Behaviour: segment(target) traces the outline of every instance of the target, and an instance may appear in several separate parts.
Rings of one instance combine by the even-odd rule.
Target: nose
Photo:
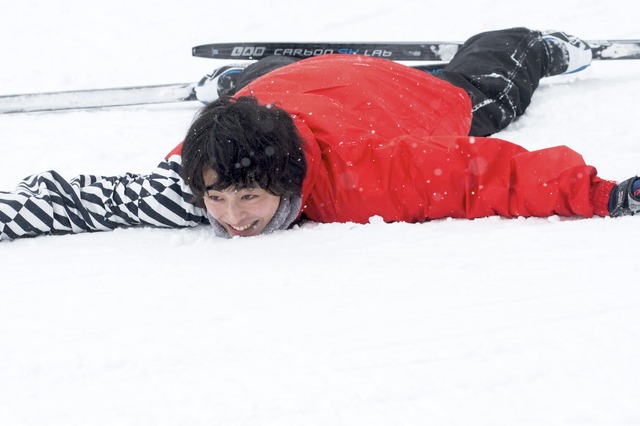
[[[234,201],[230,201],[227,206],[226,217],[228,223],[232,225],[241,225],[242,220],[246,218],[246,212],[238,202]]]

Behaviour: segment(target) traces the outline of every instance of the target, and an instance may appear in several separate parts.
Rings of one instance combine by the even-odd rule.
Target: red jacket
[[[462,90],[425,72],[384,60],[352,55],[327,55],[300,61],[267,74],[240,91],[238,95],[253,95],[262,103],[276,103],[292,115],[304,139],[309,168],[303,187],[303,212],[312,220],[322,222],[367,222],[371,216],[378,215],[388,221],[416,222],[445,217],[523,216],[578,215],[590,217],[595,213],[589,198],[591,181],[598,180],[595,168],[586,165],[580,155],[564,146],[531,152],[501,139],[467,137],[471,120],[471,105],[468,95]]]
[[[240,91],[236,96],[253,95],[263,104],[274,103],[291,113],[304,140],[308,171],[303,186],[303,213],[311,220],[321,222],[352,222],[365,223],[373,216],[380,216],[386,221],[418,222],[445,217],[523,216],[578,215],[590,217],[595,213],[589,197],[591,184],[600,181],[594,168],[586,165],[580,155],[565,146],[530,152],[519,146],[499,139],[467,137],[471,120],[471,104],[468,95],[462,90],[425,72],[385,60],[353,55],[326,55],[300,61],[267,74]]]

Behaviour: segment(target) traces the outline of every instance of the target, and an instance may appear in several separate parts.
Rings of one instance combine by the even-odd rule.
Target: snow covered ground
[[[640,269],[637,252],[640,218],[570,220],[557,218],[445,220],[423,224],[311,225],[270,236],[228,240],[214,239],[207,228],[187,230],[130,229],[104,233],[36,238],[0,244],[0,425],[370,425],[640,425]],[[636,2],[583,0],[516,2],[509,0],[467,0],[452,2],[370,0],[308,2],[272,0],[154,2],[150,1],[27,0],[4,3],[0,9],[0,94],[195,81],[222,62],[190,57],[190,47],[214,41],[265,40],[462,40],[480,31],[515,26],[562,29],[588,39],[640,37]],[[183,136],[199,104],[174,104],[158,107],[0,116],[0,189],[9,190],[25,175],[54,168],[71,179],[76,173],[114,174],[149,171]],[[500,136],[534,149],[565,143],[577,150],[607,178],[621,180],[640,172],[640,61],[602,62],[577,75],[545,80],[526,115]]]

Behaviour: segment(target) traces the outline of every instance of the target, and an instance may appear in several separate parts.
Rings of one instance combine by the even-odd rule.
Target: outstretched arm
[[[33,175],[23,180],[13,192],[0,192],[0,240],[5,240],[47,234],[61,234],[112,230],[116,228],[142,225],[171,228],[196,226],[207,221],[203,210],[188,203],[192,195],[180,177],[180,156],[174,155],[163,161],[148,175],[127,174],[120,176],[107,177],[88,175],[81,175],[68,182],[55,171]]]

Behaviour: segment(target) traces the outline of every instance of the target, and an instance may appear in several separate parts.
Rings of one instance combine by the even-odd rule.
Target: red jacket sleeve
[[[425,139],[418,139],[407,136],[379,145],[352,144],[322,151],[322,170],[317,176],[305,207],[305,213],[313,220],[324,222],[354,222],[365,223],[373,216],[381,216],[387,221],[417,222],[448,217],[475,218],[497,215],[505,217],[562,215],[591,217],[595,213],[589,197],[590,185],[596,174],[594,167],[586,165],[579,154],[564,146],[530,152],[515,144],[495,138],[484,138],[436,136]]]

